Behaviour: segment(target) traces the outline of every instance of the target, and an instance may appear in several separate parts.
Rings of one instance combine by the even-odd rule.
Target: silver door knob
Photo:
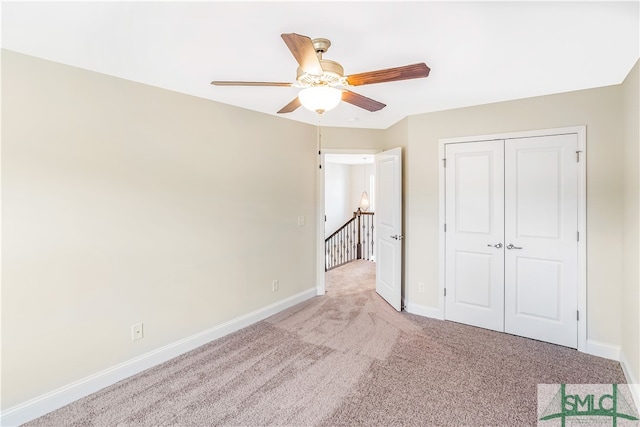
[[[393,238],[391,239],[399,240],[403,240],[404,236],[402,235],[393,235],[389,237]]]
[[[488,247],[494,247],[499,249],[503,247],[502,243],[498,243],[494,245],[490,244],[487,244]]]
[[[517,247],[510,243],[511,244],[509,244],[505,247],[510,250],[513,249],[522,249],[522,247]]]

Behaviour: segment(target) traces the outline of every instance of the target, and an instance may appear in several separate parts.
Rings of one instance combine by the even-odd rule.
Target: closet
[[[580,152],[577,133],[450,143],[444,145],[445,209],[444,257],[445,319],[576,348],[578,344],[578,316],[579,192]]]

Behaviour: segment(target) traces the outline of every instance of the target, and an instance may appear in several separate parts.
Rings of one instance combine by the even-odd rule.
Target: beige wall
[[[385,139],[385,130],[349,128],[329,127],[321,127],[321,135],[322,149],[356,150],[381,150]]]
[[[640,96],[640,66],[638,61],[622,85],[624,122],[623,123],[623,167],[624,173],[622,225],[623,229],[622,252],[622,269],[621,340],[621,348],[623,356],[634,376],[636,382],[640,381],[640,255],[639,247],[640,241],[640,211],[639,207],[640,193],[640,124],[639,120],[640,114],[639,102]]]
[[[9,52],[2,52],[2,177],[3,212],[2,235],[2,405],[5,409],[34,397],[311,288],[315,288],[316,131],[314,127]],[[144,321],[144,340],[131,342],[131,324]],[[272,293],[270,282],[280,280],[280,292]],[[299,215],[307,217],[306,227],[296,226]]]
[[[405,186],[406,234],[405,257],[405,297],[413,304],[425,307],[438,307],[438,172],[440,165],[438,154],[438,140],[444,138],[500,133],[581,125],[587,125],[587,184],[588,332],[589,339],[615,345],[620,345],[621,257],[622,228],[620,223],[622,204],[622,147],[620,86],[607,87],[425,114],[409,117],[405,162],[407,171]],[[425,282],[425,293],[418,292],[418,282]]]

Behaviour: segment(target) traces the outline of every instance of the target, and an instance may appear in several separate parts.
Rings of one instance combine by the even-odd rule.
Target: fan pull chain
[[[321,130],[320,121],[321,117],[322,116],[318,115],[317,135],[317,142],[319,159],[318,161],[319,165],[319,169],[322,169],[321,147]]]

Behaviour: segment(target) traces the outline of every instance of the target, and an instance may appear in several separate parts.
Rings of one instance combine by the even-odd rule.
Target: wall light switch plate
[[[298,226],[304,226],[305,224],[305,216],[298,216]]]

